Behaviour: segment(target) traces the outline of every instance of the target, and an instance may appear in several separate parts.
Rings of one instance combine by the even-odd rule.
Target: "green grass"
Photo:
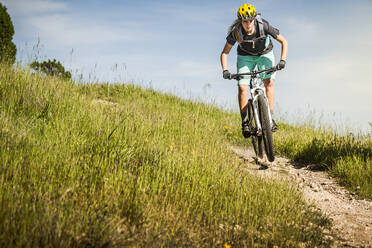
[[[339,183],[358,195],[362,198],[372,199],[372,137],[367,135],[354,137],[350,136],[340,136],[331,131],[313,127],[305,124],[293,125],[289,125],[285,123],[279,123],[279,131],[274,134],[275,151],[277,155],[284,156],[302,164],[305,166],[311,164],[317,164],[331,175],[337,179]],[[241,146],[250,147],[250,142],[240,137],[240,130],[233,128],[226,128],[226,136],[233,144]]]
[[[362,197],[372,199],[372,140],[370,136],[353,137],[349,136],[340,136],[328,131],[317,129],[304,125],[296,127],[281,123],[280,130],[275,136],[275,148],[279,153],[296,161],[306,164],[316,164],[320,165],[332,175],[337,178],[339,182]]]
[[[231,139],[239,140],[226,131],[240,126],[237,115],[208,105],[184,100],[126,84],[76,84],[72,82],[32,75],[22,69],[0,68],[0,247],[171,247],[223,247],[224,243],[236,247],[272,247],[329,246],[330,242],[323,233],[330,227],[330,222],[313,207],[305,203],[300,192],[289,182],[266,181],[252,176],[244,171],[244,163],[229,150]]]

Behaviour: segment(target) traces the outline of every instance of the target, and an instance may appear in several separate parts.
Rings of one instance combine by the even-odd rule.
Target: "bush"
[[[36,61],[30,64],[30,67],[36,71],[43,73],[46,75],[51,76],[55,76],[66,79],[71,79],[71,74],[69,71],[65,71],[65,69],[62,64],[54,59],[53,61],[49,60],[48,61],[38,62]]]

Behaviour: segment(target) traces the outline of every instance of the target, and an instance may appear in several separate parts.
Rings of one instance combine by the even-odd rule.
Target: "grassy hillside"
[[[247,174],[241,161],[226,148],[239,136],[231,136],[227,129],[231,127],[239,128],[238,116],[207,105],[187,101],[130,85],[120,84],[110,85],[104,84],[78,85],[71,82],[31,75],[27,72],[0,67],[0,247],[42,246],[65,247],[85,246],[90,247],[222,247],[226,244],[236,247],[269,247],[326,246],[330,243],[325,238],[324,232],[329,226],[329,222],[314,209],[303,201],[301,193],[288,182],[265,181]]]

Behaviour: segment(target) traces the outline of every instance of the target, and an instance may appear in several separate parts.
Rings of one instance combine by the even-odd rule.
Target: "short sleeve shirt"
[[[261,53],[263,54],[267,53],[271,51],[273,47],[271,40],[270,41],[270,42],[267,48],[267,49],[260,51],[260,47],[245,47],[244,50],[239,46],[238,45],[237,51],[238,55],[244,55],[242,56],[251,55],[256,55]],[[262,19],[263,21],[263,27],[265,35],[269,35],[276,39],[279,34],[280,34],[279,30],[271,26],[266,20]],[[237,27],[241,29],[243,36],[243,40],[251,40],[260,36],[259,32],[259,28],[256,20],[256,26],[255,31],[252,35],[248,35],[240,24],[240,25]],[[226,38],[226,39],[229,44],[233,46],[236,42],[236,40],[233,35],[231,31]]]

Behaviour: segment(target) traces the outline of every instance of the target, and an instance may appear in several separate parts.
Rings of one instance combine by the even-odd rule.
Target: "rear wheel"
[[[265,147],[265,151],[268,159],[271,162],[273,162],[275,158],[274,150],[273,139],[270,120],[269,117],[267,102],[264,97],[263,95],[259,95],[258,98],[258,104],[260,120],[262,128],[262,136],[264,143]]]
[[[254,116],[253,108],[252,99],[249,99],[248,104],[248,113],[249,127],[253,134],[251,134],[251,138],[253,147],[256,155],[257,156],[260,158],[264,157],[263,156],[262,141],[262,136],[257,136],[257,125]]]

